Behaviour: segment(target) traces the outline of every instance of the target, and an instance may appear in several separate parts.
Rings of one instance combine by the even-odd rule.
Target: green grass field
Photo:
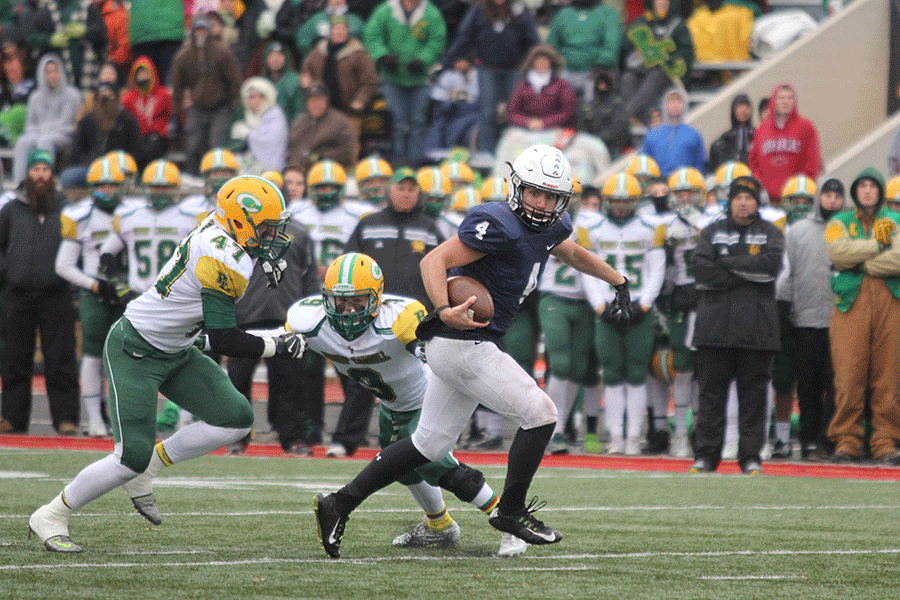
[[[495,558],[500,536],[477,510],[444,493],[452,514],[462,526],[462,542],[454,549],[399,550],[391,547],[391,539],[420,517],[411,495],[395,484],[367,501],[350,519],[342,547],[343,560],[328,560],[318,543],[311,505],[315,492],[337,489],[363,466],[363,462],[288,458],[206,457],[166,469],[155,490],[165,521],[155,528],[136,514],[120,489],[83,508],[71,521],[71,536],[86,549],[81,555],[48,554],[36,539],[26,540],[28,514],[54,496],[80,468],[102,457],[104,453],[0,448],[0,598],[329,598],[374,600],[383,598],[536,599],[559,598],[636,598],[883,599],[900,597],[900,484],[895,482],[766,476],[714,475],[542,468],[531,490],[549,503],[538,515],[562,531],[565,539],[558,546],[530,547],[525,555],[509,559]],[[482,468],[495,490],[502,487],[504,467]]]

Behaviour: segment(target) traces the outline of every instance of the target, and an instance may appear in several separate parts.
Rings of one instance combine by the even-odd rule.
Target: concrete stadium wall
[[[891,118],[887,120],[860,139],[846,148],[844,152],[825,163],[823,175],[820,179],[819,184],[826,178],[834,177],[839,179],[849,186],[850,182],[864,169],[871,166],[876,168],[884,174],[886,180],[890,178],[888,171],[887,156],[894,137],[900,127],[900,111]]]

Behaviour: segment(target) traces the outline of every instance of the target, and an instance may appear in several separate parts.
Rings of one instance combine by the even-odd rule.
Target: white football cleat
[[[516,556],[525,552],[528,546],[527,542],[511,534],[502,531],[501,543],[498,552],[498,556],[503,558]]]
[[[104,438],[109,436],[110,432],[105,423],[101,422],[92,422],[87,429],[87,436],[93,438]]]
[[[676,436],[673,440],[671,452],[671,456],[678,458],[686,458],[690,457],[692,453],[689,442],[688,437],[684,435],[682,436]]]
[[[459,524],[455,521],[447,529],[440,531],[433,531],[428,527],[427,522],[422,521],[411,527],[409,531],[401,534],[394,539],[392,543],[396,547],[450,546],[458,542],[461,532]]]
[[[625,442],[623,438],[619,437],[612,437],[607,446],[607,454],[614,455],[620,455],[625,453]]]
[[[344,445],[338,443],[334,443],[327,449],[326,454],[327,457],[343,458],[347,456],[347,451]]]
[[[34,512],[29,519],[29,539],[32,533],[36,534],[43,544],[46,550],[53,552],[75,553],[83,551],[81,547],[73,542],[69,536],[68,521],[65,516],[57,514],[49,504],[41,507]]]
[[[625,446],[625,450],[624,454],[627,456],[638,456],[642,454],[641,443],[640,438],[636,437],[629,437],[626,441]]]

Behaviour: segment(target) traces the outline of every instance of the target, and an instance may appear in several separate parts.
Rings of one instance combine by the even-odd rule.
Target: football
[[[494,316],[494,307],[492,297],[484,285],[472,278],[464,276],[455,276],[448,279],[448,297],[451,306],[457,306],[463,303],[472,296],[476,296],[476,301],[470,306],[469,311],[471,318],[477,322],[486,323]]]

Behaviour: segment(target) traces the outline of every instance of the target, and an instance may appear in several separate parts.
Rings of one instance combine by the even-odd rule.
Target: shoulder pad
[[[301,333],[306,334],[316,329],[321,322],[326,316],[324,308],[324,300],[320,294],[309,296],[296,302],[288,309],[287,316],[287,325],[290,331],[297,333]]]
[[[62,215],[74,221],[79,221],[87,218],[90,216],[93,206],[93,200],[89,197],[87,197],[66,206],[62,208]]]

